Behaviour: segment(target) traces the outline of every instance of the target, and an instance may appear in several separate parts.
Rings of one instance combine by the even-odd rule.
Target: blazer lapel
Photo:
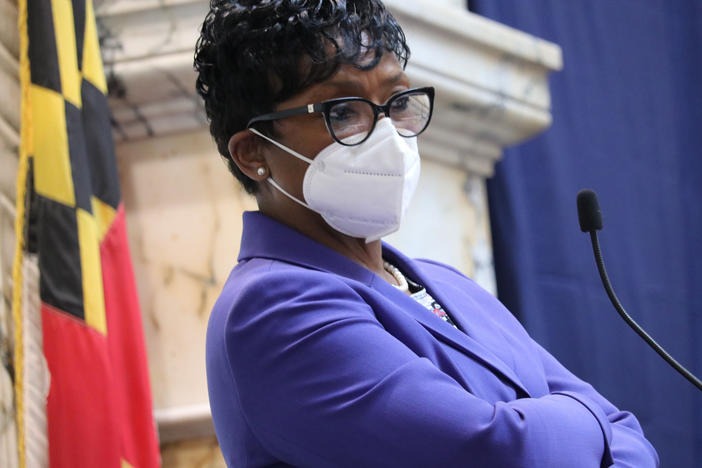
[[[255,257],[275,259],[301,265],[310,268],[328,271],[360,282],[375,289],[398,304],[437,338],[487,367],[513,385],[519,391],[528,397],[528,393],[511,368],[486,348],[470,336],[470,324],[462,319],[462,314],[456,313],[459,309],[434,283],[431,278],[427,278],[415,267],[415,263],[388,245],[383,243],[383,252],[393,264],[422,284],[435,299],[440,302],[464,332],[456,329],[449,324],[434,316],[415,300],[401,292],[369,270],[338,253],[312,240],[298,232],[258,212],[245,212],[244,217],[244,228],[239,257],[240,261]]]
[[[384,244],[384,253],[393,260],[394,264],[424,286],[432,297],[439,302],[461,330],[456,329],[448,323],[431,315],[431,313],[409,296],[399,291],[391,285],[383,281],[378,281],[373,285],[381,292],[388,297],[392,297],[394,301],[403,305],[403,309],[409,313],[437,338],[479,362],[513,384],[514,388],[523,393],[520,397],[529,397],[529,393],[511,367],[471,336],[470,325],[464,319],[464,314],[458,312],[458,306],[454,303],[434,285],[432,279],[424,276],[414,267],[413,262],[395,250]]]

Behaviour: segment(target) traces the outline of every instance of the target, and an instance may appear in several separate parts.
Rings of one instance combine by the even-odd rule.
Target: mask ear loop
[[[300,159],[308,163],[308,164],[312,164],[313,160],[306,157],[287,147],[263,134],[257,130],[253,128],[248,128],[251,132],[263,138],[273,144],[279,148]]]
[[[261,137],[270,142],[281,149],[298,158],[308,163],[308,164],[312,164],[312,160],[304,156],[266,136],[261,133],[253,128],[248,129],[253,133]],[[312,210],[309,205],[293,196],[279,185],[272,177],[270,174],[266,180],[279,191],[289,198],[295,202],[308,209]]]
[[[266,179],[266,180],[278,190],[292,200],[297,203],[304,207],[313,211],[315,211],[310,208],[310,206],[290,194],[285,190],[270,176]]]

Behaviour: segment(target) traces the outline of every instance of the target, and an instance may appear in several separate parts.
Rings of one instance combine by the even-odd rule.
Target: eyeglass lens
[[[330,128],[337,140],[343,140],[344,144],[351,145],[360,143],[367,137],[373,126],[374,120],[374,109],[368,102],[358,100],[338,103],[329,109],[329,120]],[[413,137],[422,132],[426,126],[430,117],[431,101],[426,92],[409,93],[399,96],[391,101],[389,115],[399,134],[405,137]]]

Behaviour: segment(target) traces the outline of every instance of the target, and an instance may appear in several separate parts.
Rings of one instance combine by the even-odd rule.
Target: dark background
[[[702,371],[702,193],[702,0],[474,0],[467,2],[471,11],[561,45],[564,56],[564,70],[551,76],[554,124],[547,132],[527,143],[507,150],[494,178],[488,183],[499,296],[533,336],[575,374],[588,381],[617,406],[635,413],[666,467],[693,468],[702,466],[702,394],[671,368],[620,319],[608,301],[597,274],[588,236],[579,231],[575,201],[578,190],[587,187],[597,190],[606,225],[600,236],[605,260],[617,294],[631,315],[683,364],[700,377]]]

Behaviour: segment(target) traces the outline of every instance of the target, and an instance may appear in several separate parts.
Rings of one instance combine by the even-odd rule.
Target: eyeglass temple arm
[[[257,122],[276,120],[299,115],[309,114],[317,112],[321,112],[321,110],[317,104],[308,104],[308,105],[285,110],[278,112],[270,113],[258,116],[250,120],[247,125],[247,129]]]

